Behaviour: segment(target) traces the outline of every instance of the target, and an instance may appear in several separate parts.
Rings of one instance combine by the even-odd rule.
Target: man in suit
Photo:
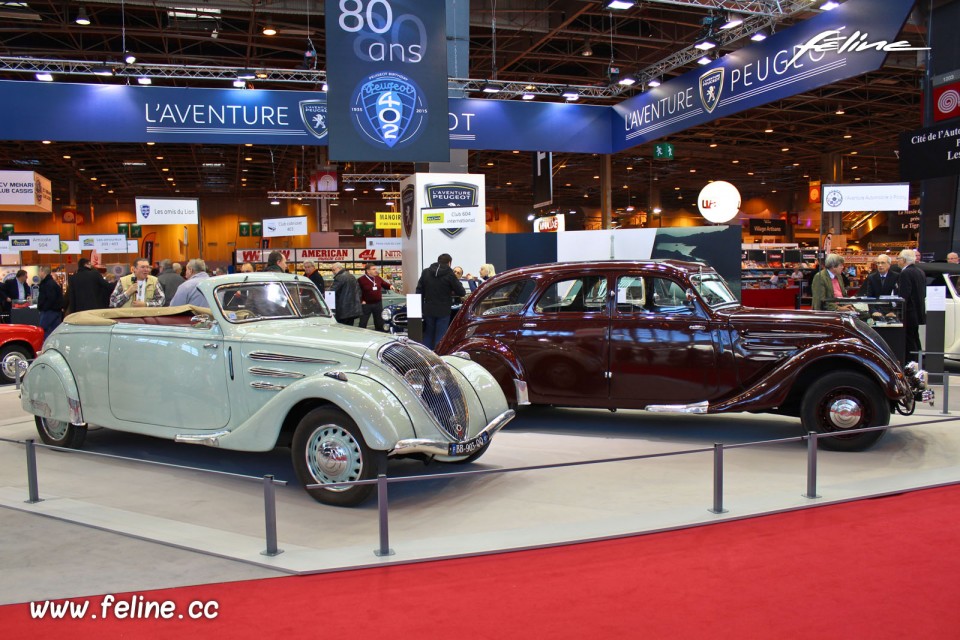
[[[28,300],[31,296],[31,288],[27,281],[27,271],[20,269],[15,275],[15,277],[5,280],[0,287],[0,310],[5,314],[10,314],[13,300]]]
[[[109,304],[109,298],[113,288],[106,281],[99,271],[89,266],[90,262],[89,258],[80,258],[77,271],[69,277],[67,294],[68,300],[68,309],[70,313],[94,309],[106,308]]]
[[[904,299],[903,320],[905,332],[905,344],[908,360],[916,360],[921,347],[919,335],[919,326],[925,323],[925,306],[926,278],[922,270],[915,264],[916,258],[913,250],[903,249],[897,258],[901,271],[897,285],[897,294]]]
[[[861,296],[876,298],[882,295],[894,295],[895,288],[900,275],[890,271],[891,263],[890,258],[886,254],[882,254],[877,257],[876,262],[877,270],[868,277],[866,283],[860,292]]]

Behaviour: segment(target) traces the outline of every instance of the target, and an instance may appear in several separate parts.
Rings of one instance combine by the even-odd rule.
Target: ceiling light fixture
[[[569,89],[564,90],[561,95],[568,101],[575,101],[579,99],[579,92],[576,90],[567,88]]]
[[[280,205],[280,202],[275,196],[270,202],[271,205],[276,206]]]
[[[137,82],[141,85],[151,85],[152,81],[150,77],[142,76],[137,78]]]
[[[377,183],[374,187],[374,191],[381,192],[385,191],[386,190],[386,186],[385,185],[381,183]]]
[[[237,74],[237,78],[243,80],[251,80],[255,78],[257,74],[253,70],[247,69],[242,69]]]
[[[493,94],[498,93],[503,90],[503,86],[499,83],[495,82],[488,82],[484,83],[481,89],[483,93]]]
[[[729,11],[726,15],[724,20],[719,28],[722,30],[726,30],[731,29],[742,24],[743,22],[743,16]]]
[[[605,8],[608,10],[625,10],[633,8],[635,6],[635,2],[632,0],[609,0],[606,4]]]
[[[705,54],[695,61],[702,66],[707,65],[714,61],[714,58],[708,54]]]
[[[256,71],[255,76],[258,79],[265,79],[268,77],[268,73],[265,69],[261,69]]]
[[[126,64],[134,64],[137,59],[135,55],[131,52],[125,51],[124,56],[124,60]]]
[[[242,89],[246,87],[246,81],[241,79],[235,79],[232,83],[233,87],[240,89]]]
[[[835,115],[844,115],[845,111],[842,105],[838,105],[835,112]]]
[[[648,87],[654,88],[660,86],[661,84],[660,80],[656,78],[652,79],[647,82]]]
[[[583,47],[580,53],[581,56],[585,57],[589,57],[593,56],[593,52],[591,44],[589,39],[585,38]]]
[[[273,36],[277,34],[277,30],[273,25],[267,25],[262,28],[262,34],[266,36]]]
[[[764,132],[765,133],[772,133],[774,130],[771,124],[771,123],[768,122],[765,127]]]
[[[829,11],[837,8],[840,6],[840,2],[833,0],[828,0],[819,7],[823,11]]]
[[[525,93],[521,96],[523,100],[533,100],[535,97],[535,95],[531,93]]]
[[[750,36],[750,39],[755,42],[759,42],[765,40],[768,36],[767,32],[762,29],[757,31]]]
[[[355,184],[351,183],[345,183],[343,190],[346,192],[352,192],[356,190]]]
[[[713,37],[711,33],[707,33],[706,35],[697,40],[694,46],[697,49],[703,51],[708,51],[716,47],[718,43]]]
[[[619,77],[618,84],[622,86],[630,86],[634,85],[637,81],[635,77],[629,74]]]
[[[35,77],[38,81],[49,82],[53,81],[53,76],[49,73],[37,73]]]
[[[87,26],[91,24],[91,22],[84,6],[81,6],[79,9],[78,14],[75,20],[75,23],[82,26]]]

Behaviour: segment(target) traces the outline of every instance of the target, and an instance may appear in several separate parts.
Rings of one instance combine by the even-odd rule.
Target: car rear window
[[[528,302],[535,288],[534,280],[526,279],[502,284],[492,289],[481,298],[473,307],[473,314],[477,316],[491,316],[498,315],[519,314]]]

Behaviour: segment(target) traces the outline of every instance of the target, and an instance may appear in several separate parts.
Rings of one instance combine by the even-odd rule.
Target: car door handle
[[[705,330],[707,326],[699,324],[689,325],[689,329],[694,330]]]
[[[218,348],[219,345],[216,343],[204,343],[203,347],[206,349],[214,349]]]
[[[535,323],[529,322],[527,323],[523,323],[522,326],[524,328],[534,328],[538,325]]]

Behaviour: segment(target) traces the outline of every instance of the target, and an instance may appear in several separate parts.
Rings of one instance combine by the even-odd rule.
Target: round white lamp
[[[741,196],[736,187],[730,183],[723,181],[715,181],[706,185],[700,192],[698,198],[698,208],[701,215],[711,223],[724,223],[736,217],[739,211],[741,203]]]

